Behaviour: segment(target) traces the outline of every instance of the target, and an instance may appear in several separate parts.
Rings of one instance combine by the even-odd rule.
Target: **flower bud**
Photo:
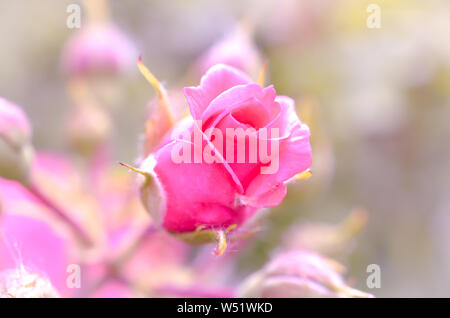
[[[28,181],[30,167],[33,157],[33,149],[31,145],[31,128],[25,113],[17,106],[11,103],[4,98],[0,98],[0,176],[9,179],[15,180],[24,183]]]
[[[0,273],[0,298],[56,298],[60,297],[58,293],[49,280],[41,275],[33,272],[30,272],[23,268],[13,270],[6,270]]]
[[[290,252],[279,255],[261,270],[251,275],[241,286],[238,292],[238,296],[243,297],[285,297],[294,298],[317,297],[373,297],[372,295],[359,291],[348,286],[344,281],[340,273],[343,269],[342,265],[331,260],[314,253],[305,251],[297,251],[295,252]]]
[[[113,25],[106,23],[96,23],[82,29],[69,40],[64,49],[62,59],[62,68],[71,76],[88,75],[95,73],[108,74],[118,74],[128,69],[134,60],[135,50],[128,38],[118,29]]]
[[[252,75],[256,75],[260,70],[262,65],[260,53],[250,37],[252,37],[252,33],[248,25],[241,24],[237,26],[235,30],[216,43],[201,56],[196,65],[197,73],[202,74],[216,64],[223,64],[231,66],[241,70]]]

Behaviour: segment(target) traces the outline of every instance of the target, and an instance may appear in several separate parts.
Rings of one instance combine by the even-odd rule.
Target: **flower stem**
[[[91,240],[85,231],[72,219],[71,219],[69,215],[58,206],[45,194],[42,191],[36,184],[32,183],[27,186],[28,190],[38,199],[62,221],[71,228],[71,229],[80,241],[87,246],[91,246],[93,244]]]
[[[155,233],[158,229],[153,225],[148,226],[136,239],[117,259],[110,263],[107,273],[103,276],[89,288],[87,294],[90,295],[101,287],[111,279],[121,279],[125,283],[129,283],[120,273],[120,269],[131,259],[138,249],[142,246],[146,239]]]
[[[147,238],[154,234],[157,230],[155,226],[151,225],[146,228],[126,250],[111,264],[111,267],[115,270],[116,270],[122,267],[128,260],[132,258],[132,257],[141,246],[143,245]]]

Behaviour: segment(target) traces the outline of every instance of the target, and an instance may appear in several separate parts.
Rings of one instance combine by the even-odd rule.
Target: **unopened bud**
[[[261,270],[253,274],[242,284],[238,293],[240,297],[289,297],[293,298],[316,297],[374,297],[371,295],[352,288],[347,285],[343,279],[340,273],[343,269],[341,265],[329,259],[324,258],[317,254],[305,251],[297,251],[281,254],[273,260]]]
[[[3,98],[0,98],[0,176],[9,179],[15,180],[24,183],[28,181],[30,167],[33,157],[34,152],[31,143],[31,128],[28,120],[24,112],[17,106]]]
[[[132,64],[135,54],[135,49],[127,37],[121,31],[111,24],[106,23],[102,24],[94,24],[82,29],[71,38],[68,42],[63,53],[62,62],[64,70],[70,75],[77,76],[82,75],[105,74],[116,74],[126,71]]]
[[[239,69],[252,75],[256,75],[260,71],[262,64],[260,53],[258,49],[252,40],[252,30],[248,24],[243,23],[238,25],[234,31],[215,44],[201,57],[197,63],[197,71],[201,74],[207,71],[211,67],[217,64],[225,64]]]

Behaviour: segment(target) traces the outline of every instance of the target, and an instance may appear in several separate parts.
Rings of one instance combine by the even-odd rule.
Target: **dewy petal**
[[[209,105],[211,101],[223,92],[237,85],[241,85],[251,83],[252,81],[247,75],[232,67],[221,64],[219,64],[210,68],[206,74],[202,78],[199,86],[195,87],[187,87],[183,89],[190,108],[191,113],[194,119],[200,119],[201,115]]]

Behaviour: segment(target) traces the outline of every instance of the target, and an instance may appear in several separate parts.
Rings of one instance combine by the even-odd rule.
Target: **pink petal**
[[[258,178],[252,182],[247,191],[247,197],[244,196],[243,203],[256,208],[265,208],[280,205],[287,193],[287,188],[285,184],[279,183],[274,185],[268,189],[263,178]]]
[[[216,226],[226,226],[240,222],[242,215],[233,209],[235,197],[237,190],[235,183],[230,175],[221,163],[216,163],[210,164],[204,163],[175,163],[171,157],[171,149],[177,143],[173,143],[161,149],[155,155],[157,163],[155,167],[155,172],[164,189],[167,199],[167,209],[163,225],[166,229],[179,232],[195,230],[199,225]]]
[[[238,85],[222,93],[212,101],[201,117],[203,123],[207,124],[208,120],[219,114],[214,120],[215,124],[232,112],[236,112],[241,109],[254,109],[253,113],[257,112],[258,108],[263,115],[266,122],[261,122],[262,117],[257,123],[259,127],[254,127],[258,129],[266,125],[273,115],[274,111],[272,108],[277,106],[273,105],[276,93],[272,86],[262,88],[257,84],[249,84],[245,85]],[[249,122],[250,114],[247,114],[245,122]],[[246,117],[240,116],[241,122]]]
[[[208,72],[201,78],[200,86],[194,87],[187,87],[183,89],[190,108],[191,113],[194,119],[200,119],[201,115],[212,101],[215,98],[223,92],[237,85],[247,84],[253,81],[248,76],[236,69],[222,64],[218,64],[210,68]]]
[[[277,97],[277,100],[284,109],[283,113],[286,117],[284,121],[289,128],[290,134],[289,138],[281,140],[279,146],[279,168],[277,172],[273,174],[261,174],[256,177],[249,186],[246,192],[246,197],[253,198],[251,202],[258,202],[257,198],[261,198],[261,203],[267,202],[266,200],[267,192],[273,191],[273,187],[277,186],[310,167],[312,162],[312,153],[309,141],[310,132],[308,127],[300,122],[295,112],[294,104],[292,99],[285,97]],[[279,201],[279,197],[274,202]],[[278,195],[283,194],[280,191]]]
[[[40,220],[21,215],[6,213],[1,216],[0,221],[1,236],[0,239],[0,268],[5,269],[16,268],[22,265],[49,278],[53,284],[63,296],[68,294],[70,291],[66,286],[66,281],[67,275],[66,270],[69,263],[67,251],[67,241],[59,235],[48,225]]]

